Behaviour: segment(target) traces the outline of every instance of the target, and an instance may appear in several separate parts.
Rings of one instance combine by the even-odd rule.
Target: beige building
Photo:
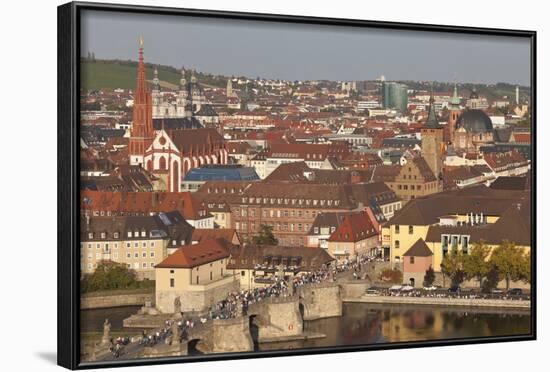
[[[335,260],[323,249],[317,248],[297,247],[250,245],[244,246],[233,246],[231,249],[231,257],[227,268],[233,271],[235,276],[239,281],[241,289],[248,290],[260,287],[265,287],[274,283],[276,278],[280,278],[281,274],[288,279],[300,274],[317,271],[331,264]]]
[[[386,183],[397,196],[405,202],[420,197],[440,192],[442,191],[442,182],[437,179],[424,158],[419,157],[408,160],[406,164],[402,166],[399,172],[392,181],[386,181]]]
[[[175,309],[175,302],[178,297],[181,304],[181,311],[203,311],[227,297],[228,293],[239,289],[239,283],[232,271],[226,269],[230,255],[222,239],[205,239],[196,244],[184,246],[178,249],[155,267],[156,285],[156,307],[163,313],[173,313]]]
[[[92,274],[100,261],[111,261],[126,264],[128,268],[135,271],[139,279],[155,279],[155,271],[154,267],[166,257],[170,249],[179,246],[190,243],[193,229],[184,219],[179,212],[170,212],[149,216],[123,216],[83,217],[81,223],[81,274]]]

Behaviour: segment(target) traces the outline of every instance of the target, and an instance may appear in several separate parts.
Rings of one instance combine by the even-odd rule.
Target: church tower
[[[154,118],[162,116],[161,107],[162,99],[160,89],[160,84],[158,76],[158,70],[156,66],[154,70],[154,75],[152,87],[152,110],[153,108],[152,114]]]
[[[442,158],[444,150],[443,133],[443,128],[439,123],[435,111],[435,107],[433,95],[433,91],[432,91],[429,102],[430,103],[428,117],[425,123],[421,129],[421,142],[422,147],[421,154],[434,174],[436,178],[440,179],[440,177],[442,170]]]
[[[457,87],[455,83],[453,95],[449,102],[449,116],[447,124],[444,138],[447,143],[452,143],[454,139],[454,133],[456,129],[456,124],[459,117],[461,113],[460,104],[460,99],[458,96]]]
[[[230,77],[227,82],[226,93],[226,97],[233,97],[234,93],[233,92],[232,81]]]
[[[132,122],[133,120],[129,143],[129,149],[130,165],[143,165],[145,150],[149,147],[153,140],[154,134],[152,116],[152,99],[151,94],[147,89],[145,77],[145,68],[143,60],[143,41],[140,36],[139,60],[138,63],[136,88],[134,94],[134,100]]]
[[[176,115],[178,118],[182,118],[186,116],[185,111],[186,106],[188,97],[187,87],[187,83],[185,77],[185,70],[182,66],[181,75],[178,94],[177,93],[176,107],[176,111],[177,111]]]

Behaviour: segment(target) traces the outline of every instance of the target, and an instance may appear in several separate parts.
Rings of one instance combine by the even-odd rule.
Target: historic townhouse
[[[173,250],[183,245],[191,243],[193,229],[177,211],[150,216],[83,216],[81,220],[81,248],[80,252],[81,274],[87,274],[92,273],[101,261],[111,261],[126,264],[129,269],[133,269],[140,279],[154,279],[154,266],[160,262]]]

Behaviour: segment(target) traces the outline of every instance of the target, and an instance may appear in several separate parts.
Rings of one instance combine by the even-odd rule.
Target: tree
[[[463,253],[459,250],[452,250],[451,252],[446,254],[443,259],[441,263],[441,270],[444,276],[449,276],[453,285],[459,285],[463,282],[464,278]]]
[[[529,262],[531,257],[525,254],[522,248],[518,247],[510,241],[504,240],[493,252],[491,256],[491,261],[497,268],[500,274],[500,278],[505,280],[506,284],[506,290],[510,289],[510,281],[525,280],[530,276],[530,264]]]
[[[273,234],[273,227],[269,225],[263,223],[260,227],[260,231],[258,235],[253,236],[252,241],[254,244],[261,245],[277,245],[278,241]]]
[[[125,264],[118,263],[110,261],[101,261],[98,265],[96,269],[92,274],[88,274],[83,277],[81,281],[81,293],[105,290],[138,288],[140,285],[136,278],[135,272],[127,268]]]
[[[425,273],[423,285],[426,287],[428,287],[432,286],[435,280],[435,273],[431,265],[426,271]]]
[[[474,278],[479,281],[479,285],[481,290],[483,279],[489,271],[490,265],[488,260],[491,250],[489,246],[488,247],[482,239],[480,242],[474,243],[473,247],[468,254],[463,257],[464,272],[467,279],[471,279]]]
[[[486,279],[483,283],[482,287],[482,291],[488,293],[493,289],[497,287],[499,280],[500,275],[497,268],[494,264],[489,263],[489,269],[486,275]]]

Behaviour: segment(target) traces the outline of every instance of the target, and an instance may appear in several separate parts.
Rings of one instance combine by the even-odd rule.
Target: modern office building
[[[384,107],[387,108],[395,109],[401,112],[406,112],[407,110],[408,99],[407,90],[408,87],[406,85],[394,82],[384,82],[382,86],[382,98]]]

